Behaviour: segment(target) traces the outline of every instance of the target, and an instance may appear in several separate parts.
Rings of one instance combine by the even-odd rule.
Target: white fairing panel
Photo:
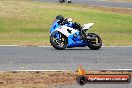
[[[83,29],[87,29],[91,28],[94,24],[95,23],[87,23],[89,24],[84,24],[84,25]]]
[[[78,32],[78,31],[72,28],[65,26],[60,26],[62,27],[55,29],[58,31],[67,36],[67,37],[77,32]]]

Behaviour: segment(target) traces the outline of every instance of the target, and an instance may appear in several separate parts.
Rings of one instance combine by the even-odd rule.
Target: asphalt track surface
[[[9,71],[14,70],[12,71],[19,70],[43,70],[70,70],[75,71],[80,66],[78,65],[82,65],[85,70],[91,70],[118,69],[132,69],[132,47],[103,47],[99,50],[91,50],[87,47],[82,48],[74,48],[63,50],[56,50],[52,47],[36,47],[12,46],[0,46],[0,70],[3,71]],[[77,85],[79,84],[67,86],[58,86],[53,88],[132,88],[132,82],[129,84],[87,84],[83,86]]]
[[[73,86],[69,85],[71,86],[67,86],[55,87],[58,88],[132,88],[132,83],[128,84],[116,84],[112,83],[114,84],[110,83],[112,84],[85,84],[84,86],[76,85],[71,85]]]
[[[71,0],[73,4],[83,4],[87,5],[100,6],[113,7],[126,8],[132,8],[132,3],[130,2],[110,2],[103,0]],[[58,2],[58,0],[32,0],[34,1],[38,1],[51,2]]]
[[[64,50],[56,50],[52,47],[35,47],[13,46],[0,46],[0,70],[41,70],[70,70],[74,71],[81,65],[87,70],[95,70],[114,69],[132,69],[132,47],[103,47],[99,50],[90,50],[88,47],[72,48]]]

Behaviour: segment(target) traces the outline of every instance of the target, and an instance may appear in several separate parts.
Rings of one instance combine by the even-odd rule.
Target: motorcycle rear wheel
[[[89,42],[88,47],[92,50],[97,50],[101,48],[102,44],[102,40],[99,35],[98,35],[94,33],[88,33],[87,37],[93,38],[89,40]]]
[[[61,37],[60,39],[56,38],[58,37],[53,34],[50,36],[50,42],[53,47],[58,50],[64,50],[67,46],[66,37],[60,33],[58,32]]]

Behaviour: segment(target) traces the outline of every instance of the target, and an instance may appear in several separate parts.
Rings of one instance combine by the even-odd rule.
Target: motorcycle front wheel
[[[92,50],[97,50],[101,48],[102,44],[102,40],[99,35],[98,35],[94,33],[88,33],[87,37],[89,38],[89,42],[88,47]]]
[[[50,42],[53,47],[58,50],[64,50],[67,46],[66,37],[59,32],[58,31],[57,35],[54,33],[53,32],[51,36],[50,37]]]

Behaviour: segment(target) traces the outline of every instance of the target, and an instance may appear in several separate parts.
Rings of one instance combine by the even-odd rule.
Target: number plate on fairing
[[[78,32],[78,31],[72,28],[66,26],[62,26],[56,29],[56,30],[67,36],[67,37],[77,32]]]

